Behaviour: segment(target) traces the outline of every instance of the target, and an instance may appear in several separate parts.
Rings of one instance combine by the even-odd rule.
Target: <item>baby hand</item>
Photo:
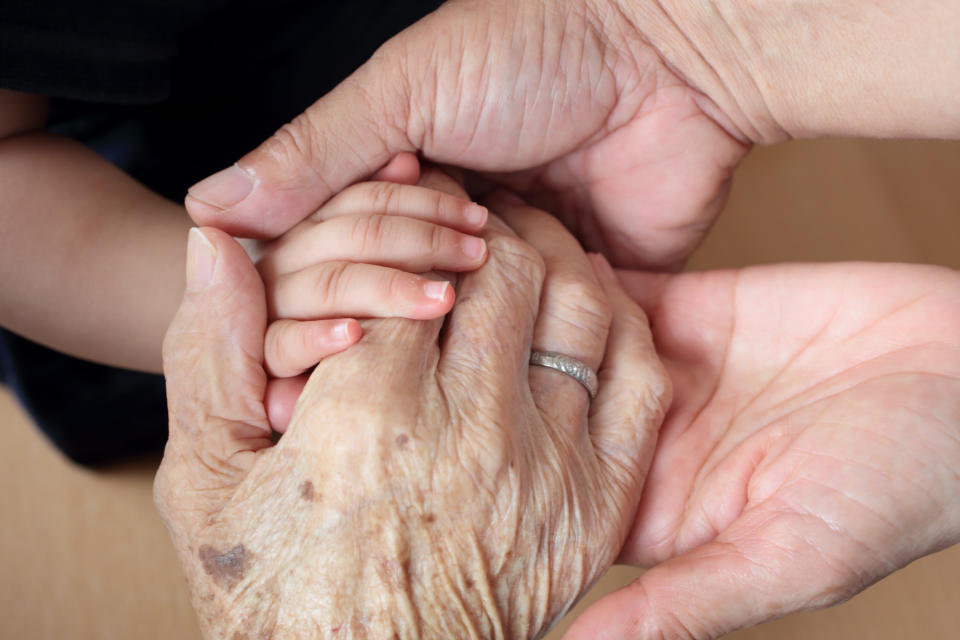
[[[363,336],[356,317],[431,319],[444,315],[453,307],[454,291],[447,281],[416,275],[435,270],[458,272],[471,271],[481,266],[488,256],[484,240],[471,234],[483,231],[487,218],[487,209],[468,200],[420,186],[387,182],[367,182],[348,187],[308,218],[279,239],[267,245],[257,264],[266,288],[270,323],[265,336],[265,369],[271,377],[285,379],[300,375],[324,358],[349,347]],[[280,432],[286,426],[294,401],[272,402],[268,396],[266,405],[282,409],[270,412],[271,425]],[[303,385],[292,380],[287,386],[278,380],[268,388],[268,395],[289,394]],[[390,166],[410,161],[410,157],[400,157]],[[389,167],[381,175],[389,176]]]

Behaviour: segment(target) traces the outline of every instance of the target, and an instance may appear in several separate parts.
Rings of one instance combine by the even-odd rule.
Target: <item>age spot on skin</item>
[[[300,496],[303,500],[310,501],[314,501],[315,497],[316,497],[314,484],[310,481],[304,481],[299,487]]]
[[[205,545],[200,548],[198,554],[204,568],[214,581],[229,591],[241,581],[249,567],[250,555],[241,543],[226,552],[222,552],[209,545]]]
[[[406,434],[402,434],[396,437],[395,443],[398,448],[402,449],[406,447],[409,442],[409,438]]]

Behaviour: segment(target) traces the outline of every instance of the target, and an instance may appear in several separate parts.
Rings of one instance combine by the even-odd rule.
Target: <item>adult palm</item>
[[[628,273],[622,277],[650,315],[658,347],[674,383],[676,401],[665,422],[634,527],[621,560],[653,567],[635,583],[603,599],[581,616],[569,638],[710,638],[795,611],[838,603],[920,556],[960,541],[960,274],[936,267],[866,264],[761,267],[729,272],[662,276]]]
[[[347,185],[373,173],[399,152],[416,151],[433,161],[484,172],[561,215],[591,248],[604,250],[618,263],[662,268],[679,265],[704,234],[724,202],[731,172],[749,148],[718,124],[719,111],[709,99],[675,74],[645,31],[652,24],[670,24],[656,3],[597,0],[570,2],[555,0],[452,0],[384,45],[366,65],[234,166],[192,188],[186,206],[197,223],[215,226],[235,234],[272,238],[285,231]],[[660,29],[655,40],[681,39]]]

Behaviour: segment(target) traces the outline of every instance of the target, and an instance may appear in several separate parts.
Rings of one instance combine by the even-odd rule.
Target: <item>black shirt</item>
[[[83,3],[64,0],[0,0],[0,87],[51,96],[50,130],[82,141],[156,191],[179,202],[190,185],[233,162],[338,84],[390,37],[440,5],[440,0],[261,0],[98,0]],[[166,414],[162,379],[81,361],[59,354],[5,331],[0,331],[0,380],[12,387],[38,424],[61,450],[78,462],[95,463],[156,449],[166,440]]]
[[[0,87],[52,96],[51,129],[86,142],[160,193],[180,201],[188,186],[236,160],[339,83],[370,56],[381,43],[441,4],[439,0],[340,0],[100,0],[80,3],[63,0],[3,0],[0,4]]]

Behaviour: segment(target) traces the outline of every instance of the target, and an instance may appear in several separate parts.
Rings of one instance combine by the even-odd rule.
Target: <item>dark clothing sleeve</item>
[[[0,86],[14,90],[43,94],[56,97],[117,104],[142,104],[163,100],[170,95],[179,36],[223,2],[146,0],[79,2],[64,0],[4,0],[0,5]]]
[[[51,96],[50,130],[83,142],[158,193],[179,201],[190,184],[238,159],[352,72],[384,41],[441,4],[437,0],[171,0],[0,0],[0,88]],[[167,437],[163,378],[78,361],[0,329],[0,383],[10,386],[50,440],[74,461],[95,464],[159,449]]]

